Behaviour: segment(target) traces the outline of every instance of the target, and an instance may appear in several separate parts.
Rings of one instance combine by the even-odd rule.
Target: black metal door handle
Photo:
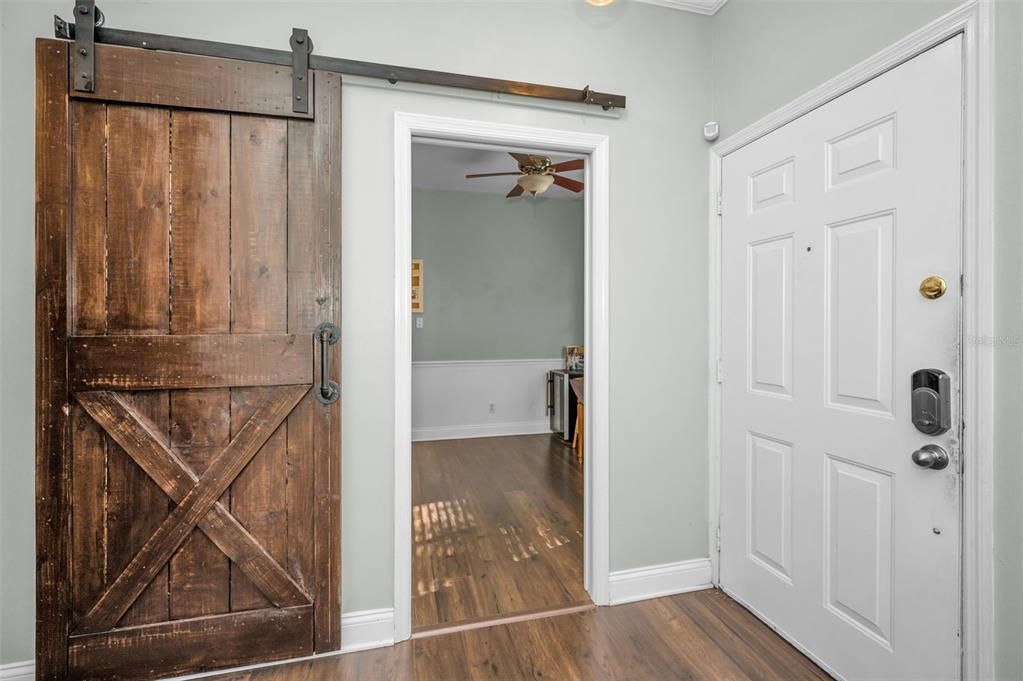
[[[314,334],[320,342],[320,384],[316,392],[317,399],[324,404],[330,404],[338,400],[341,394],[340,386],[329,379],[329,346],[334,345],[340,338],[340,329],[334,324],[330,322],[323,322],[316,327]]]

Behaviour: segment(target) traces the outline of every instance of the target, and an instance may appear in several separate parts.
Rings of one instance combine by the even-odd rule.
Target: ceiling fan
[[[466,174],[467,179],[498,176],[518,176],[517,183],[505,198],[519,197],[526,191],[533,195],[547,191],[554,184],[577,193],[584,189],[584,183],[560,175],[557,173],[583,169],[585,159],[575,159],[554,164],[549,158],[543,156],[509,152],[519,165],[518,172],[505,172],[474,174]]]

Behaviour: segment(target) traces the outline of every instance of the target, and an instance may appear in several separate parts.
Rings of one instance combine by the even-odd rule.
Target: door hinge
[[[719,524],[715,530],[715,547],[716,553],[720,554],[721,550],[721,529]]]
[[[963,296],[965,292],[965,275],[961,273],[960,278],[960,295]]]
[[[723,384],[723,362],[720,358],[716,361],[715,372],[715,379],[717,384]]]
[[[716,213],[718,216],[722,216],[722,197],[721,193],[718,193],[716,199]]]

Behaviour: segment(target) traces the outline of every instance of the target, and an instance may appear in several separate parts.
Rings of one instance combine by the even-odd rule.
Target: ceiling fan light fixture
[[[554,182],[554,176],[546,174],[528,174],[518,177],[517,184],[527,191],[533,194],[538,194],[543,193],[549,189]]]

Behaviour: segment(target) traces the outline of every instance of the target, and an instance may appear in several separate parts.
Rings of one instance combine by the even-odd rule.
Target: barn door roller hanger
[[[103,44],[274,64],[293,67],[293,112],[306,113],[311,111],[308,82],[310,69],[385,80],[392,84],[403,82],[473,90],[498,94],[599,106],[605,110],[626,108],[626,96],[599,92],[588,86],[577,89],[344,59],[312,54],[312,41],[305,29],[294,29],[291,38],[292,51],[279,50],[105,27],[105,17],[93,0],[78,0],[74,4],[73,23],[54,16],[56,37],[74,41],[74,91],[94,93],[96,79],[103,76],[95,72],[94,50],[96,44]]]

